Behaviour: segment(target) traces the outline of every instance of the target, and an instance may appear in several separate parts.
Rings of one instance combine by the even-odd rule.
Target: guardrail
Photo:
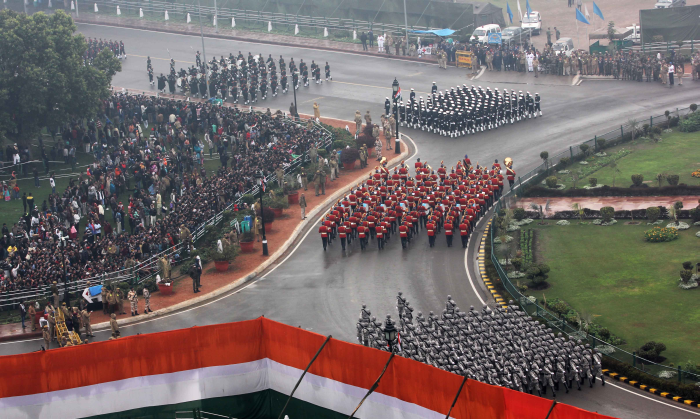
[[[269,22],[275,27],[281,24],[291,29],[295,26],[313,28],[317,30],[342,31],[348,32],[348,37],[352,37],[354,31],[367,31],[371,29],[383,32],[405,32],[405,26],[387,23],[328,17],[317,17],[294,14],[263,12],[254,10],[238,9],[222,7],[216,9],[210,6],[201,6],[202,23],[208,26],[213,26],[213,16],[217,17],[218,26],[230,29],[232,17],[236,20],[236,26],[252,22],[260,25],[260,30],[267,31],[267,26]],[[158,14],[162,20],[166,10],[171,20],[176,20],[170,15],[180,15],[183,22],[188,12],[194,23],[198,24],[200,7],[195,4],[187,4],[158,1],[149,1],[145,2],[122,0],[111,1],[97,0],[88,3],[81,9],[82,13],[94,13],[93,4],[97,4],[99,13],[107,13],[116,15],[117,6],[119,6],[121,14],[139,16],[140,10],[147,14]],[[426,26],[410,26],[409,29],[440,29]]]
[[[164,256],[169,257],[182,249],[184,243],[179,243],[150,257],[133,267],[76,280],[65,283],[58,283],[59,295],[63,295],[66,290],[70,293],[82,292],[89,280],[93,286],[109,282],[128,282],[134,284],[141,283],[159,273],[158,260]],[[48,285],[33,289],[12,291],[0,294],[0,310],[14,309],[20,302],[47,298],[51,295],[50,286]],[[241,205],[243,195],[250,194],[255,195],[259,193],[259,189],[257,185],[243,192],[240,197],[231,202],[221,211],[193,229],[192,234],[192,241],[196,243],[206,232],[206,227],[210,225],[217,225],[223,220],[225,212],[233,209],[235,205]],[[296,120],[285,117],[287,121],[301,125],[311,121],[321,137],[316,143],[316,147],[329,149],[332,144],[334,135],[320,124],[311,119],[296,118]],[[310,158],[305,154],[293,160],[285,169],[285,175],[292,173],[306,162]],[[265,178],[266,182],[271,183],[277,180],[276,175],[273,173]],[[59,247],[64,249],[65,243]]]
[[[700,40],[687,40],[680,43],[668,41],[669,42],[658,42],[646,43],[639,45],[634,45],[622,48],[624,50],[640,51],[645,53],[658,52],[666,52],[668,53],[673,50],[678,51],[687,50],[691,53],[695,51],[695,46],[700,45]]]
[[[562,333],[573,339],[589,343],[593,347],[597,348],[605,355],[617,360],[631,365],[640,371],[659,377],[662,372],[680,383],[695,383],[700,382],[700,375],[683,370],[679,367],[673,368],[650,361],[608,343],[573,326],[522,294],[512,282],[496,256],[496,252],[492,250],[490,258],[506,290],[526,313],[544,320],[554,331]],[[523,194],[528,186],[540,183],[548,170],[557,169],[557,165],[563,156],[570,158],[572,163],[576,160],[584,157],[579,145],[575,145],[551,158],[548,163],[544,163],[533,170],[518,178],[512,189],[503,195],[494,207],[494,222],[500,209],[512,207]],[[606,139],[606,146],[625,142],[634,128],[629,124],[624,124],[618,129],[610,131],[585,142],[592,150],[596,150],[597,140]],[[640,130],[642,124],[647,123],[651,126],[666,124],[668,118],[664,115],[651,117],[647,120],[640,121],[636,129]],[[687,108],[677,109],[668,116],[681,116],[692,112]],[[494,249],[495,228],[491,227],[489,238],[491,244],[491,249]]]

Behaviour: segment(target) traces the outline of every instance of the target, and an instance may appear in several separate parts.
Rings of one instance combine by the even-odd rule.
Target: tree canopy
[[[121,69],[121,63],[108,51],[102,51],[94,61],[93,65],[86,65],[84,60],[87,44],[82,34],[75,34],[76,27],[70,16],[62,11],[49,15],[38,13],[29,16],[9,10],[1,10],[0,15],[0,136],[18,143],[27,143],[45,127],[57,127],[72,118],[83,118],[92,116],[101,111],[101,101],[109,97],[112,76]]]

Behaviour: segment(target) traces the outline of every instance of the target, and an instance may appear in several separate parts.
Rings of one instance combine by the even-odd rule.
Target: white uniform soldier
[[[145,302],[145,307],[144,312],[147,313],[152,312],[151,308],[150,307],[150,291],[145,287],[144,287],[142,292]]]
[[[133,316],[138,315],[138,299],[137,294],[134,290],[132,287],[127,295],[127,298],[129,301],[131,305],[131,315]]]

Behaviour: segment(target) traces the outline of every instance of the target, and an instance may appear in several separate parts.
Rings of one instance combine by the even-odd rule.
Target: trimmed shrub
[[[673,228],[657,227],[652,228],[652,229],[645,231],[644,236],[645,241],[654,243],[667,242],[672,241],[678,238],[679,236],[678,230]]]
[[[546,178],[546,184],[548,188],[556,188],[557,186],[557,181],[558,181],[556,176],[551,176]]]
[[[263,210],[264,218],[266,223],[270,223],[274,221],[275,217],[275,215],[272,209],[268,207],[264,207]],[[260,215],[260,211],[256,211],[256,215]]]
[[[697,109],[698,105],[694,103],[691,103],[689,107],[692,112],[694,113]]]
[[[570,157],[562,157],[559,162],[559,163],[561,167],[565,167],[569,165],[571,161]]]
[[[694,223],[700,221],[700,207],[696,208],[694,208],[690,209],[689,213]]]
[[[692,262],[688,261],[686,261],[682,263],[682,265],[684,270],[691,270],[693,266]]]
[[[599,139],[595,142],[597,142],[598,151],[602,151],[605,147],[606,143],[606,140],[604,139]]]
[[[597,186],[597,178],[594,178],[592,177],[588,179],[589,183],[590,186],[593,187]]]
[[[538,264],[534,264],[529,267],[526,273],[526,277],[531,280],[533,284],[538,285],[542,284],[542,283],[546,282],[550,268],[547,264],[539,263]]]
[[[660,214],[660,209],[657,207],[650,207],[646,209],[646,217],[649,222],[652,223],[656,222],[659,218]]]
[[[513,218],[518,221],[519,221],[523,220],[526,216],[526,212],[524,208],[520,207],[518,207],[513,209]]]
[[[639,174],[636,174],[631,176],[631,179],[634,186],[639,187],[643,184],[644,179],[643,175]]]
[[[588,149],[589,151],[590,147],[588,144],[581,144],[579,147],[580,151],[585,155],[587,155]]]
[[[598,336],[602,339],[606,341],[609,339],[611,334],[609,330],[608,329],[603,327],[604,328],[599,329],[598,332]]]
[[[662,131],[662,128],[660,126],[656,125],[651,129],[651,131],[652,133],[656,135],[661,135]]]
[[[660,353],[666,350],[666,345],[660,342],[650,341],[640,347],[637,353],[638,356],[647,360],[655,362],[660,361]]]
[[[607,206],[609,207],[603,207],[600,209],[600,213],[603,219],[603,222],[609,222],[613,219],[614,215],[614,209],[615,208]]]
[[[679,181],[679,175],[668,175],[666,178],[667,181],[669,185],[674,186],[678,185]]]
[[[679,123],[679,130],[683,132],[693,132],[700,131],[700,114],[696,113],[692,113]]]
[[[358,150],[354,148],[346,148],[341,150],[340,159],[341,163],[353,163],[357,160],[359,159],[360,155]]]

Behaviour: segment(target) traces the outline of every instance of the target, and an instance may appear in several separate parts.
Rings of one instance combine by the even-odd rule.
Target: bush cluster
[[[603,357],[603,367],[635,381],[657,389],[661,391],[670,393],[673,395],[682,397],[686,399],[696,400],[700,399],[700,387],[697,387],[693,384],[681,384],[676,381],[662,379],[645,373],[626,363],[621,362],[611,357]]]
[[[518,207],[513,209],[513,218],[518,221],[522,221],[526,216],[526,212],[524,208],[520,207]]]
[[[613,207],[603,207],[600,209],[600,213],[604,222],[606,223],[610,222],[613,218],[615,212]]]
[[[557,183],[558,181],[556,176],[550,176],[546,178],[546,184],[548,188],[555,188],[557,187]]]
[[[657,227],[652,228],[652,229],[645,231],[644,236],[645,241],[655,243],[672,241],[678,238],[679,236],[678,230],[673,228]]]
[[[647,220],[651,223],[653,223],[658,220],[661,212],[659,207],[650,207],[646,209],[646,214]]]
[[[696,113],[694,112],[682,120],[679,125],[679,130],[683,132],[693,132],[700,131],[700,113]]]

